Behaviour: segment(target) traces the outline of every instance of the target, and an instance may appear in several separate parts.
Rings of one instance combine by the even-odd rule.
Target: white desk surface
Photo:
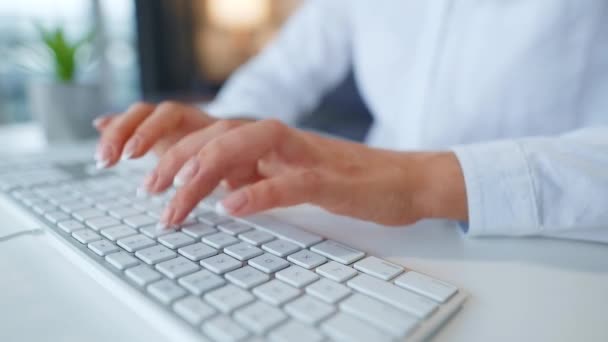
[[[608,322],[606,315],[608,304],[608,245],[539,238],[494,238],[472,239],[466,237],[451,223],[440,221],[426,221],[410,227],[390,228],[326,214],[309,205],[273,213],[286,221],[303,226],[310,230],[455,284],[469,291],[471,296],[461,311],[435,337],[434,341],[608,341]],[[106,291],[86,274],[69,262],[46,241],[53,237],[46,235],[24,236],[0,243],[0,341],[34,341],[43,340],[66,341],[168,341],[153,326],[139,318],[137,314]],[[0,207],[0,234],[7,227],[37,228],[17,219],[9,212]],[[4,146],[5,130],[0,129],[0,146]]]

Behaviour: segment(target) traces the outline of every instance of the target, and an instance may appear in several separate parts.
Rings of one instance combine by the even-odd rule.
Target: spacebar
[[[365,274],[361,274],[346,282],[348,286],[362,293],[370,296],[421,318],[426,318],[437,308],[438,304],[427,298],[396,286],[392,284]]]
[[[294,243],[303,248],[305,248],[324,240],[321,236],[307,232],[294,226],[279,221],[271,217],[264,215],[254,215],[244,218],[244,221],[253,225],[257,228]]]

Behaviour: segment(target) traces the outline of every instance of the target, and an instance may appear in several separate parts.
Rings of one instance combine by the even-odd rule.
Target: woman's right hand
[[[164,102],[157,105],[142,102],[131,105],[126,112],[116,115],[103,117],[95,120],[94,125],[101,134],[100,140],[96,151],[95,158],[98,168],[104,168],[114,165],[120,160],[140,157],[152,150],[160,156],[170,147],[187,135],[193,132],[211,125],[218,121],[195,107],[174,102]]]

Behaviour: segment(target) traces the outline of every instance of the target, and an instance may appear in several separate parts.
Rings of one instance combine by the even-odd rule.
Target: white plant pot
[[[95,135],[95,131],[91,123],[95,116],[99,115],[103,105],[100,86],[93,84],[80,84],[33,81],[28,84],[28,94],[30,110],[34,117],[41,125],[48,141],[52,143],[69,142],[91,138]]]

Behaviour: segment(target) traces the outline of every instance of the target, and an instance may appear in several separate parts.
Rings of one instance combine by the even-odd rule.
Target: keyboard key
[[[100,209],[105,210],[109,210],[113,208],[121,207],[129,204],[129,201],[125,198],[119,198],[115,199],[95,202],[95,206]]]
[[[200,261],[200,264],[207,269],[217,274],[222,274],[233,270],[238,268],[242,266],[241,262],[225,254],[221,253],[217,255]]]
[[[291,225],[277,220],[267,215],[254,215],[247,217],[246,222],[251,224],[261,230],[267,232],[285,240],[292,242],[303,248],[306,248],[323,240],[322,237]]]
[[[221,315],[210,320],[205,322],[202,327],[203,331],[215,341],[223,342],[224,341],[240,341],[246,339],[249,335],[248,331],[239,324],[235,322],[228,316]]]
[[[105,216],[101,216],[103,217],[98,217],[86,220],[85,223],[86,225],[95,230],[98,231],[102,229],[114,226],[118,226],[122,223],[121,222],[111,217]]]
[[[389,305],[364,295],[356,293],[340,303],[340,309],[381,329],[389,332],[395,337],[405,337],[417,324],[417,318]]]
[[[138,215],[125,218],[124,221],[126,224],[134,228],[138,228],[149,225],[157,223],[158,220],[150,216],[141,214],[143,215]]]
[[[380,331],[374,327],[355,317],[349,314],[340,312],[332,317],[321,325],[321,329],[333,340],[340,341],[359,341],[363,342],[370,341],[392,341],[391,336]]]
[[[285,311],[295,318],[305,323],[311,324],[315,324],[332,314],[336,310],[334,306],[325,303],[308,295],[304,295],[299,298],[289,303],[285,307]]]
[[[55,205],[46,203],[41,203],[34,205],[32,208],[35,212],[42,215],[43,214],[57,211],[58,208]]]
[[[389,283],[365,274],[360,274],[347,282],[348,286],[362,293],[403,310],[420,318],[426,318],[439,306],[432,300]]]
[[[300,247],[295,244],[285,240],[275,240],[269,242],[262,245],[262,249],[277,256],[281,257],[285,257],[296,252],[300,250]]]
[[[381,279],[384,280],[389,280],[393,278],[399,274],[403,272],[404,268],[400,266],[381,259],[376,257],[371,256],[357,262],[353,265],[355,269]]]
[[[61,209],[62,210],[68,213],[71,213],[80,210],[91,208],[91,204],[83,201],[81,200],[74,200],[72,201],[63,203],[59,205]]]
[[[323,341],[323,335],[314,329],[311,329],[311,327],[294,320],[292,320],[280,326],[271,332],[270,331],[269,337],[270,341],[275,342],[282,342],[286,341],[295,342],[319,342]]]
[[[71,216],[61,211],[53,211],[45,214],[45,218],[51,222],[54,223],[58,223],[58,222],[67,220],[71,219]]]
[[[253,289],[253,293],[260,298],[265,301],[271,304],[278,306],[283,304],[299,296],[301,291],[278,280],[272,280],[269,282],[261,285]]]
[[[173,308],[175,312],[191,324],[194,325],[198,325],[204,320],[209,318],[215,314],[216,310],[209,305],[202,301],[199,297],[189,296],[188,297],[181,299],[174,303]]]
[[[238,286],[247,289],[254,287],[263,283],[269,280],[271,278],[266,274],[261,272],[249,266],[246,266],[230,272],[225,275],[226,279]]]
[[[221,231],[234,236],[252,230],[253,228],[240,222],[233,221],[227,223],[219,224],[218,227]]]
[[[288,256],[287,259],[297,265],[303,267],[307,269],[311,269],[323,264],[328,260],[322,256],[305,249]]]
[[[117,242],[119,246],[123,248],[129,252],[134,252],[141,249],[152,246],[156,244],[153,240],[141,234],[135,235],[120,239]]]
[[[195,243],[194,239],[181,232],[176,232],[174,233],[166,234],[158,238],[158,242],[172,249],[175,249]]]
[[[190,274],[179,279],[178,283],[183,286],[191,292],[196,295],[200,295],[209,291],[217,288],[225,284],[227,282],[222,277],[215,274],[207,270],[200,270],[200,271]]]
[[[236,311],[234,315],[235,320],[239,322],[255,333],[259,335],[263,334],[287,319],[287,315],[280,310],[270,305],[260,301],[256,302]]]
[[[266,232],[258,230],[255,230],[240,234],[239,237],[242,240],[254,245],[259,246],[270,241],[274,240],[275,238],[274,236]]]
[[[73,232],[72,235],[76,240],[83,244],[88,244],[95,241],[100,240],[101,238],[98,234],[93,231],[89,229],[81,229]]]
[[[135,252],[135,256],[150,265],[153,265],[174,258],[178,255],[175,252],[161,245],[155,245],[153,246],[144,248],[139,250]]]
[[[112,227],[103,229],[100,231],[101,235],[113,241],[137,234],[137,231],[125,225],[120,225]]]
[[[325,277],[332,280],[339,282],[343,282],[353,277],[359,273],[351,267],[343,265],[333,261],[331,261],[317,268],[316,272]]]
[[[151,238],[155,239],[161,236],[172,233],[176,231],[175,229],[164,229],[160,230],[158,229],[156,224],[151,224],[153,225],[150,225],[139,228],[139,232]]]
[[[143,213],[143,211],[133,207],[124,206],[120,207],[116,207],[109,210],[109,214],[113,217],[119,219],[123,219],[132,216],[138,215]]]
[[[219,251],[205,244],[201,243],[196,243],[191,245],[179,248],[178,253],[189,259],[193,261],[200,261],[200,260],[217,254]]]
[[[338,302],[347,296],[352,292],[351,289],[341,284],[328,279],[322,279],[313,283],[306,288],[306,292],[311,295],[328,303],[333,304]]]
[[[228,246],[238,243],[239,241],[238,239],[232,236],[225,233],[217,233],[210,235],[204,236],[202,239],[203,242],[213,247],[218,249],[222,249]]]
[[[118,269],[122,270],[138,265],[139,261],[134,257],[130,254],[125,252],[114,253],[110,254],[105,257],[106,261]],[[155,280],[157,279],[152,279]]]
[[[201,222],[213,226],[223,223],[231,222],[233,220],[228,217],[222,216],[218,214],[214,211],[209,211],[201,214],[202,215],[197,216],[197,219]]]
[[[187,291],[170,280],[166,279],[151,284],[147,287],[147,291],[154,297],[164,304],[168,304],[178,299],[187,295]]]
[[[84,221],[91,218],[100,217],[105,216],[105,212],[98,209],[90,208],[86,208],[88,209],[83,209],[72,212],[72,216],[78,220],[80,221]]]
[[[250,293],[233,285],[229,284],[207,293],[204,297],[207,301],[219,310],[225,313],[230,312],[255,300],[255,297]]]
[[[197,224],[186,227],[184,227],[181,231],[192,237],[198,239],[204,236],[214,234],[218,232],[218,230],[206,224],[202,223]]]
[[[329,240],[327,240],[311,247],[311,251],[315,252],[328,258],[343,264],[350,264],[364,257],[365,253],[337,242]]]
[[[276,278],[285,282],[293,286],[298,288],[302,288],[311,283],[319,279],[319,276],[313,272],[298,266],[293,265],[289,267],[276,273],[275,276]]]
[[[88,244],[88,248],[90,249],[98,255],[100,256],[104,256],[111,253],[116,252],[120,250],[114,243],[110,241],[105,239],[102,239]]]
[[[264,254],[249,260],[248,264],[266,273],[273,273],[278,271],[289,266],[289,262],[285,261],[285,260],[273,255],[268,253],[264,253]]]
[[[77,230],[85,228],[85,226],[81,223],[77,221],[73,220],[69,220],[65,221],[61,221],[58,225],[58,227],[67,233],[71,233]]]
[[[255,246],[245,242],[243,242],[227,247],[224,250],[225,253],[239,260],[244,261],[248,260],[259,255],[263,254],[263,251]]]
[[[191,261],[182,257],[178,257],[173,259],[162,262],[156,265],[156,269],[171,279],[175,279],[182,276],[192,273],[199,270],[199,266]]]
[[[129,268],[125,272],[125,274],[138,285],[143,286],[147,285],[152,282],[158,280],[163,277],[159,273],[152,269],[148,266],[144,265],[140,265],[135,267]]]
[[[459,290],[454,286],[420,273],[412,271],[409,271],[404,274],[395,280],[395,284],[399,286],[429,297],[439,302],[445,302]]]

